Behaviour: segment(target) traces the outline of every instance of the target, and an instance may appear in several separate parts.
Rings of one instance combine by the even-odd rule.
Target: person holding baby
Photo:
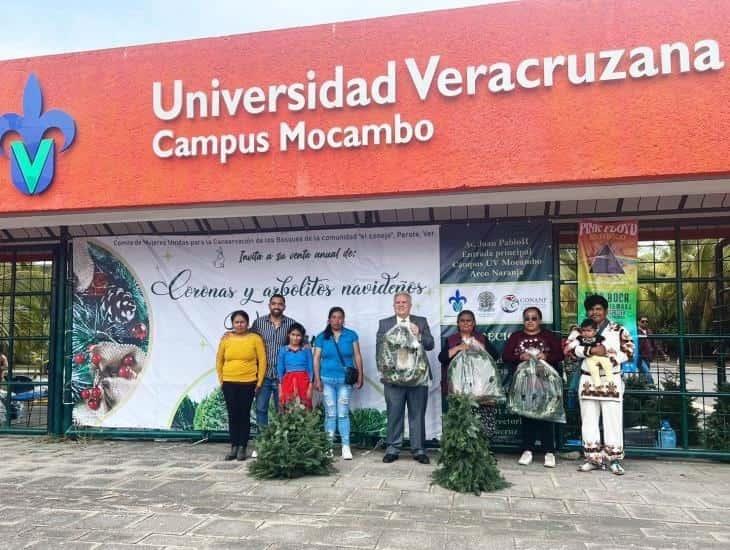
[[[582,443],[585,460],[578,471],[587,472],[607,466],[614,475],[623,475],[624,469],[621,463],[624,457],[623,444],[623,398],[624,386],[621,377],[621,364],[631,359],[634,352],[634,344],[629,331],[619,324],[611,322],[607,317],[608,303],[602,295],[591,295],[584,300],[584,307],[589,319],[571,331],[564,352],[580,360],[582,372],[579,389],[579,399],[582,421]],[[603,422],[603,444],[601,440],[600,422]]]

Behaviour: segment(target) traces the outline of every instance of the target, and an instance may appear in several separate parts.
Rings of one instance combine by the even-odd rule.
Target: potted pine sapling
[[[442,444],[437,468],[433,474],[433,479],[436,484],[451,490],[462,493],[473,493],[478,495],[482,492],[490,492],[502,489],[510,485],[499,472],[496,461],[490,450],[487,437],[475,412],[477,404],[472,398],[466,395],[451,395],[448,399],[448,410],[444,418]]]
[[[258,479],[287,479],[311,475],[329,475],[335,471],[332,465],[333,460],[332,445],[323,428],[322,417],[319,410],[309,411],[297,398],[286,404],[283,413],[273,416],[268,425],[257,438],[256,446],[258,457],[249,468],[251,475]]]

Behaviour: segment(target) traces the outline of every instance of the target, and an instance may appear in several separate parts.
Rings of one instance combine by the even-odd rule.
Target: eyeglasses
[[[536,316],[531,316],[533,317],[524,317],[524,321],[537,321],[540,319]]]
[[[639,322],[643,324],[649,323],[648,322],[648,320],[646,319],[641,319]]]

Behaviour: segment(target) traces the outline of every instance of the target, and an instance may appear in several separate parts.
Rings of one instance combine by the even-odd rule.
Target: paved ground
[[[0,437],[0,548],[245,548],[275,550],[353,548],[386,549],[493,549],[730,548],[730,466],[716,463],[629,460],[623,479],[606,472],[576,473],[576,462],[562,461],[554,471],[537,464],[524,468],[516,465],[514,456],[499,456],[501,468],[513,486],[498,493],[477,496],[455,494],[429,484],[432,468],[404,458],[389,466],[381,463],[382,452],[359,452],[351,463],[338,462],[338,475],[281,482],[259,482],[247,477],[246,464],[221,461],[226,448],[223,444],[191,445],[186,443],[89,441],[55,443],[35,438]]]

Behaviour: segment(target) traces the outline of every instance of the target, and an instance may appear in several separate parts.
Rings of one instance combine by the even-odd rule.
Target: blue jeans
[[[275,405],[278,407],[279,402],[278,387],[278,380],[266,377],[256,397],[256,411],[257,425],[259,429],[259,433],[264,427],[268,425],[268,417],[269,403],[270,399],[273,395]]]
[[[639,357],[638,364],[638,368],[639,374],[645,376],[648,384],[653,385],[654,383],[653,376],[652,378],[650,367],[650,361],[643,357]]]
[[[352,386],[346,384],[342,381],[337,379],[322,377],[323,391],[323,397],[325,408],[325,430],[330,438],[333,440],[336,426],[339,432],[342,445],[350,445],[350,429],[349,406],[352,390]]]

